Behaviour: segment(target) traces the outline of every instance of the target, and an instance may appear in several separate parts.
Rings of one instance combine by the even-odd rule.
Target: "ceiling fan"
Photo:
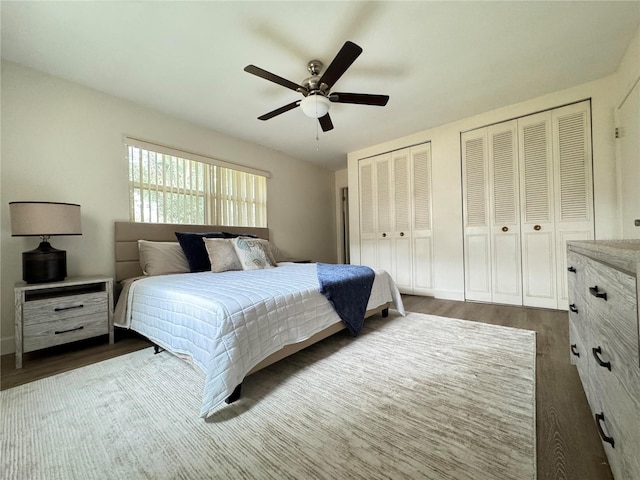
[[[245,66],[244,71],[278,84],[302,94],[304,98],[291,103],[258,117],[259,120],[267,120],[300,106],[304,114],[312,118],[318,118],[321,127],[324,132],[332,130],[333,125],[328,112],[332,103],[342,103],[381,106],[386,106],[390,96],[356,93],[330,92],[333,86],[362,52],[362,48],[352,42],[347,41],[330,64],[320,76],[324,64],[318,60],[313,60],[308,63],[307,68],[311,75],[298,84],[271,73],[253,65]]]

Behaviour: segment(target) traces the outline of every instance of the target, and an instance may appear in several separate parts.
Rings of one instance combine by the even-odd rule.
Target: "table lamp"
[[[36,249],[22,253],[23,280],[29,284],[62,281],[67,276],[66,261],[66,251],[53,248],[48,240],[51,236],[62,235],[81,235],[81,222],[80,205],[67,203],[51,202],[28,202],[10,202],[11,232],[12,236],[37,236],[41,237],[41,243]]]

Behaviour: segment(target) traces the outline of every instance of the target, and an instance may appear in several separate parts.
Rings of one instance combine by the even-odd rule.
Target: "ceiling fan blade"
[[[331,94],[329,98],[331,102],[339,103],[358,104],[364,105],[385,106],[389,100],[389,96],[385,95],[364,94],[356,93],[341,93],[337,92]]]
[[[279,108],[270,112],[259,117],[257,118],[260,120],[267,120],[286,112],[296,107],[300,104],[300,100],[297,101]]]
[[[323,132],[326,132],[331,130],[334,128],[333,124],[329,115],[329,113],[328,113],[318,119]]]
[[[248,65],[243,70],[247,72],[280,85],[295,91],[304,90],[304,88],[297,84],[293,82],[271,73],[254,65]]]
[[[362,48],[352,42],[347,41],[327,68],[320,79],[319,83],[325,83],[330,90],[335,83],[344,73],[362,52]]]

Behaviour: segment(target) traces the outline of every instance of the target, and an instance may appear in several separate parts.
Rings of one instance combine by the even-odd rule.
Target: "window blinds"
[[[137,222],[158,223],[208,224],[212,225],[267,227],[267,203],[266,180],[270,173],[177,150],[126,137],[125,142],[129,167],[130,219]]]

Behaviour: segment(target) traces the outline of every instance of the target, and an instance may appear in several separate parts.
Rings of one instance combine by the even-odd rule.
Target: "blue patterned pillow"
[[[224,234],[220,232],[192,233],[194,232],[174,232],[183,250],[190,268],[190,272],[194,272],[211,271],[211,266],[208,254],[203,239],[206,238],[224,238]]]
[[[232,240],[235,250],[242,266],[243,270],[251,270],[271,268],[276,267],[275,263],[271,259],[271,255],[267,252],[261,239],[243,237],[233,238]]]

